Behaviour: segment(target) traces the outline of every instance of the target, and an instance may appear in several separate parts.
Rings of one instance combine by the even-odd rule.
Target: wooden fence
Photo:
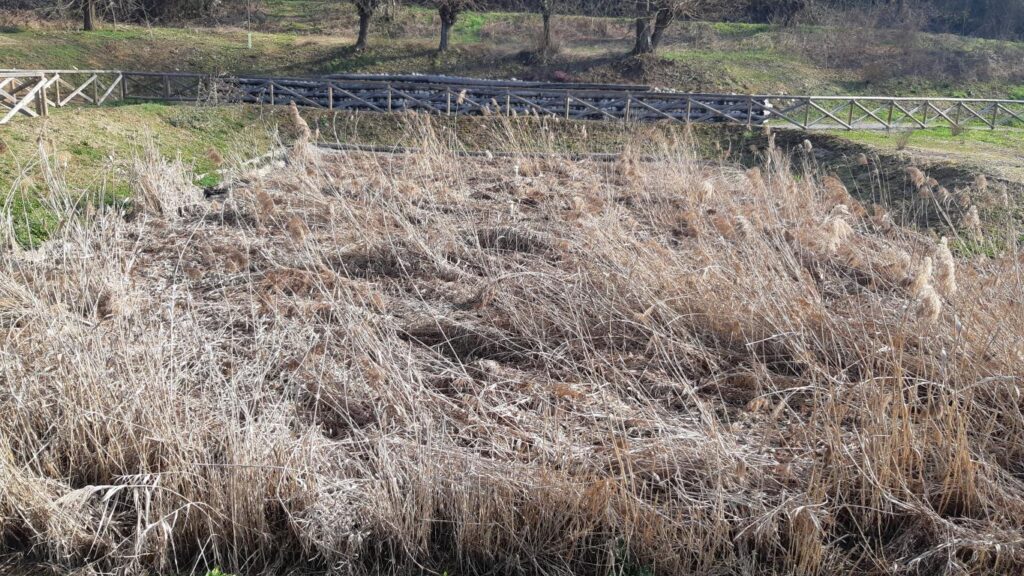
[[[752,127],[767,124],[778,127],[843,130],[896,130],[940,127],[996,129],[1006,127],[1024,127],[1024,101],[983,99],[707,94],[659,91],[646,86],[544,83],[411,75],[399,76],[348,75],[311,78],[220,77],[183,73],[127,72],[103,70],[36,71],[0,71],[0,125],[18,115],[45,116],[49,108],[74,104],[97,105],[115,101],[164,101],[171,102],[285,104],[294,101],[297,105],[323,109],[386,112],[414,111],[444,115],[539,115],[581,120],[652,121],[722,123]]]

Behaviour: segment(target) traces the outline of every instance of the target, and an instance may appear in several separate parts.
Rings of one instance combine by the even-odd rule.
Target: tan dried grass
[[[528,159],[458,157],[428,125],[412,126],[424,152],[401,155],[293,153],[288,162],[232,180],[227,198],[191,209],[176,199],[184,169],[145,155],[136,164],[136,200],[146,217],[125,218],[107,209],[71,223],[38,251],[0,254],[0,538],[10,550],[68,570],[181,573],[216,565],[239,574],[304,569],[350,574],[457,570],[461,573],[617,574],[650,566],[659,573],[1015,573],[1024,569],[1024,490],[1017,479],[1024,456],[1022,274],[1017,256],[965,264],[918,232],[843,208],[836,185],[793,176],[789,158],[776,149],[757,173],[698,162],[684,142],[613,164],[551,157],[530,177],[513,175]],[[950,296],[953,264],[962,279],[950,314],[934,286]]]

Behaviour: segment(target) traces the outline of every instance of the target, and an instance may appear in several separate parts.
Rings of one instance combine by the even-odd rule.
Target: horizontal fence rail
[[[221,77],[184,73],[132,72],[103,70],[25,71],[0,71],[0,125],[17,116],[45,116],[49,108],[73,104],[96,105],[117,101],[149,101],[217,103],[290,104],[332,110],[391,112],[413,111],[444,115],[524,115],[564,117],[568,119],[721,123],[751,127],[766,125],[812,130],[897,130],[933,128],[985,128],[1024,127],[1024,101],[984,99],[708,94],[659,91],[646,86],[550,83],[490,80],[436,76],[339,75],[314,78]]]

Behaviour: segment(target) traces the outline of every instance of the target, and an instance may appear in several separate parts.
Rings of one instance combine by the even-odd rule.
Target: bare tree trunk
[[[664,37],[665,32],[674,20],[675,16],[671,10],[663,9],[658,12],[656,17],[653,31],[650,42],[651,46],[651,53],[657,51]]]
[[[543,25],[543,33],[541,49],[541,54],[546,57],[549,53],[552,45],[551,38],[552,34],[551,29],[551,11],[546,11],[542,13]]]
[[[634,55],[648,54],[654,51],[651,41],[651,26],[649,18],[641,17],[636,19],[636,42],[633,51]]]
[[[453,23],[449,20],[442,17],[441,22],[441,35],[439,49],[440,52],[445,52],[449,49],[450,41],[450,30]]]
[[[371,14],[367,11],[363,10],[359,10],[359,34],[355,48],[358,52],[366,49],[368,44],[368,36]]]
[[[449,47],[449,39],[458,14],[450,9],[441,8],[440,12],[441,20],[441,43],[437,50],[441,52],[446,52]]]
[[[86,31],[93,31],[95,28],[95,21],[96,17],[95,8],[95,0],[82,0],[83,18],[83,29]]]

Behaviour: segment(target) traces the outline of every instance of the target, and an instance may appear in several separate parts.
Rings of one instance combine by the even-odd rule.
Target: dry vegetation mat
[[[94,573],[185,573],[215,566],[247,574],[305,569],[336,573],[651,574],[1017,573],[1024,569],[1024,287],[1018,254],[968,261],[952,257],[946,242],[896,225],[883,209],[862,207],[835,178],[793,175],[807,157],[766,147],[761,167],[749,170],[698,162],[686,142],[659,141],[660,155],[608,163],[555,157],[457,157],[423,122],[411,136],[416,153],[327,152],[310,147],[298,118],[300,139],[283,160],[237,172],[223,193],[204,197],[180,164],[153,155],[136,159],[132,211],[78,210],[55,171],[48,173],[50,207],[64,216],[60,229],[39,250],[4,249],[0,265],[0,548],[20,561]]]

